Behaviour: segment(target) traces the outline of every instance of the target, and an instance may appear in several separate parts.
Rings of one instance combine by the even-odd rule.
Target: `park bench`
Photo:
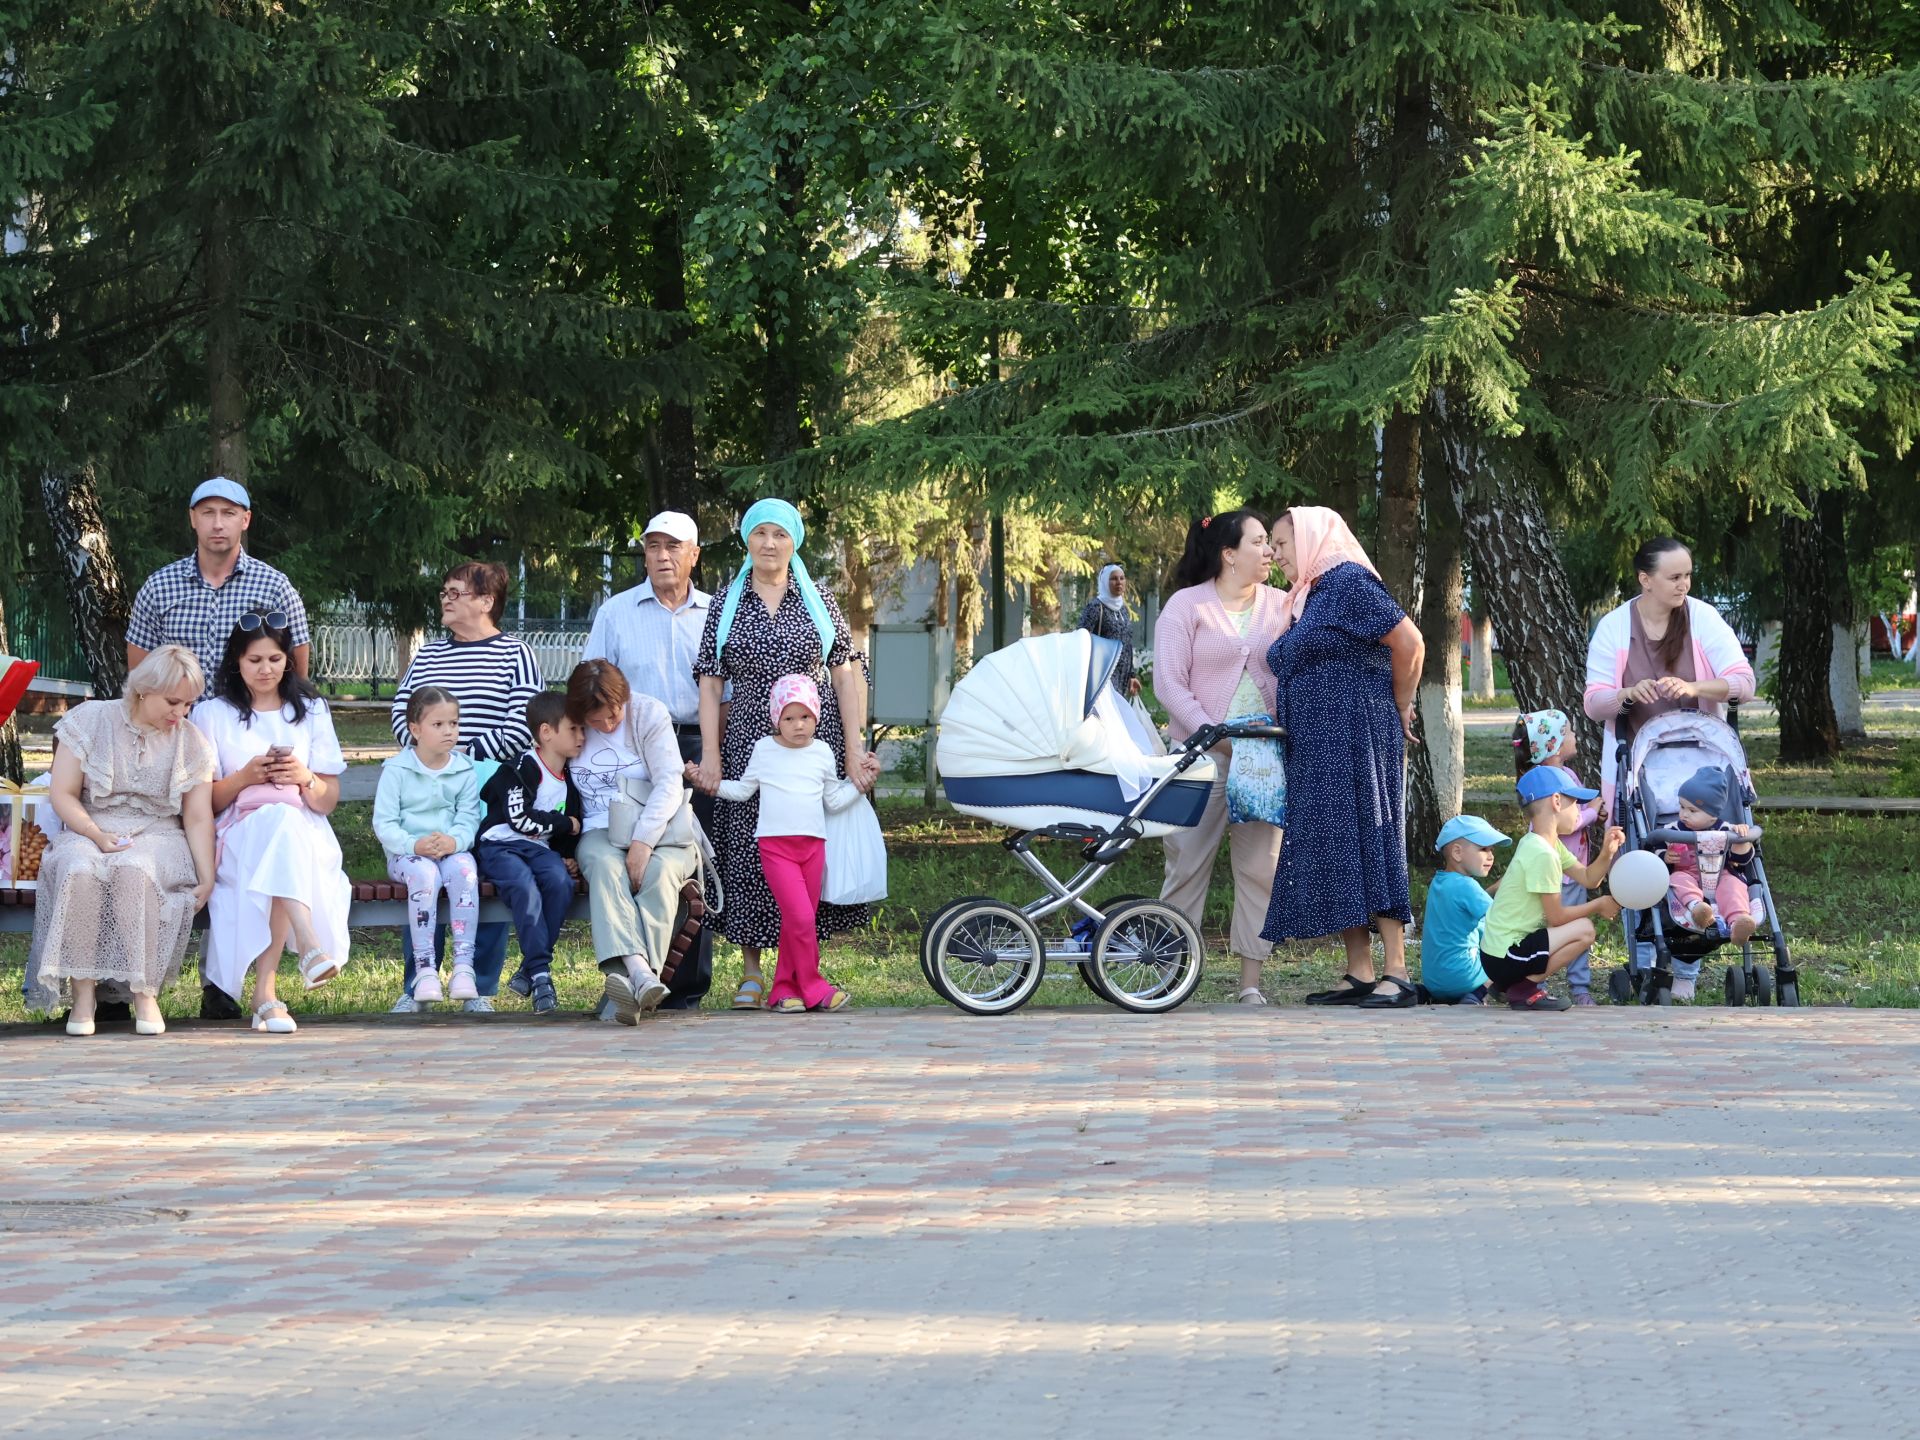
[[[402,929],[407,923],[406,888],[390,881],[353,881],[348,925],[353,928]],[[683,889],[680,919],[669,955],[660,970],[662,980],[669,982],[706,922],[707,908],[697,881],[689,881]],[[0,933],[31,932],[38,890],[0,886]],[[511,914],[491,883],[482,882],[480,917],[482,922],[510,922]],[[566,917],[571,921],[589,918],[585,881],[576,881],[575,898]],[[196,917],[195,928],[204,930],[208,919],[204,910]],[[442,919],[447,911],[444,894],[440,900]]]

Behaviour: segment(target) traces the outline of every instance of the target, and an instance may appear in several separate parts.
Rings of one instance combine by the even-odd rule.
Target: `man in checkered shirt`
[[[134,602],[127,632],[128,668],[136,666],[150,651],[168,643],[186,646],[199,657],[210,695],[226,644],[239,619],[248,612],[284,614],[294,643],[292,664],[301,677],[308,675],[311,637],[304,605],[285,574],[246,553],[243,542],[252,519],[249,492],[232,480],[217,476],[200,484],[191,495],[189,517],[198,542],[195,553],[159,569],[145,581]]]

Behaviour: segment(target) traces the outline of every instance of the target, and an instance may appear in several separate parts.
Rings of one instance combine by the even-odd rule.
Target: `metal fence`
[[[400,675],[400,638],[393,629],[361,625],[321,623],[313,627],[310,669],[315,682],[324,685],[397,685]],[[531,648],[543,676],[550,685],[562,682],[579,659],[586,641],[586,627],[533,629],[511,632]],[[440,632],[424,632],[421,643],[440,638]]]

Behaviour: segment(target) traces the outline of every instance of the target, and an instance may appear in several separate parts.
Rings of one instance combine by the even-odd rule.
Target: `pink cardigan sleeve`
[[[1184,738],[1210,722],[1190,686],[1196,613],[1189,593],[1182,591],[1169,598],[1156,622],[1154,636],[1154,663],[1152,680],[1155,697],[1167,708],[1175,738]]]

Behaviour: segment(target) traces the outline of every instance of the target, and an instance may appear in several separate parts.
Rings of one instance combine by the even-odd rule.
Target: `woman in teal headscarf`
[[[816,736],[836,752],[840,773],[866,791],[877,777],[880,765],[866,751],[859,731],[866,712],[866,679],[838,604],[815,584],[797,551],[805,536],[804,521],[791,503],[769,497],[749,507],[739,527],[749,558],[710,611],[694,671],[699,676],[702,761],[692,772],[695,786],[712,795],[721,781],[742,776],[756,741],[772,732],[768,716],[772,684],[786,674],[807,674],[819,685],[823,704]],[[759,1009],[768,994],[761,968],[761,951],[778,944],[779,914],[760,867],[755,835],[759,801],[717,801],[712,836],[725,889],[723,933],[743,950],[743,976],[733,1001],[735,1009]],[[867,924],[867,907],[821,905],[818,926],[821,937]]]

